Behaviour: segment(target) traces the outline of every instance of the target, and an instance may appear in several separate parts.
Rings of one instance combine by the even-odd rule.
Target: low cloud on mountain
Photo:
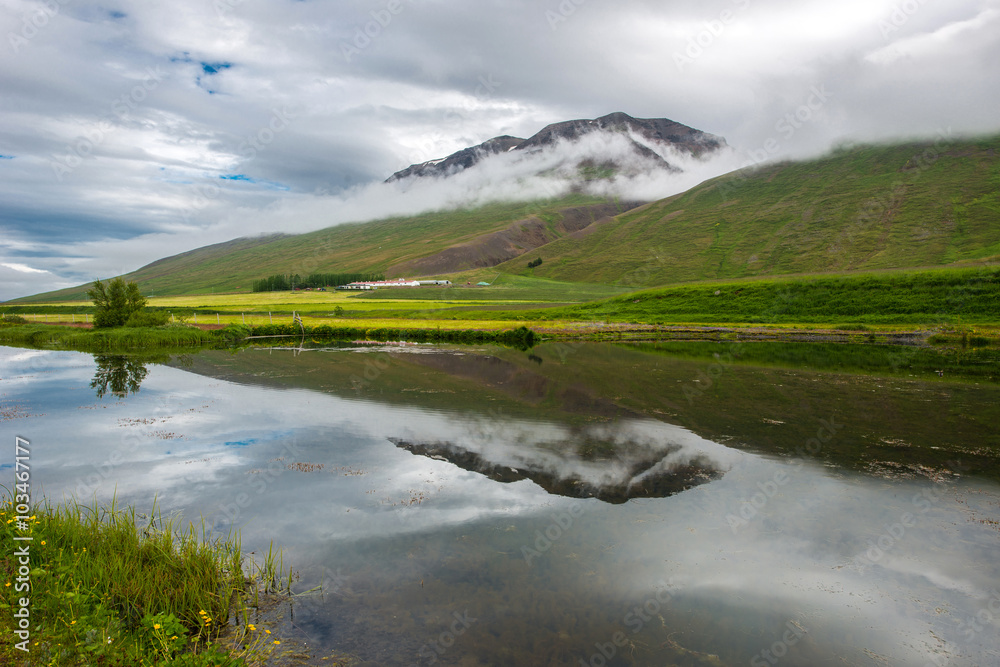
[[[49,272],[0,274],[0,300],[128,271],[163,256],[241,235],[425,210],[451,201],[478,200],[513,186],[471,179],[408,193],[409,211],[392,191],[370,186],[409,164],[445,156],[500,134],[527,137],[549,123],[622,111],[638,117],[669,117],[725,138],[743,163],[815,155],[840,142],[997,131],[1000,0],[958,0],[948,3],[851,0],[847,3],[725,0],[712,6],[688,0],[667,5],[653,0],[542,2],[488,0],[468,7],[434,0],[375,2],[308,3],[180,0],[171,3],[10,0],[0,10],[0,87],[0,263]],[[673,189],[675,181],[654,176],[614,184],[648,196]],[[489,169],[518,175],[522,166],[499,163]]]

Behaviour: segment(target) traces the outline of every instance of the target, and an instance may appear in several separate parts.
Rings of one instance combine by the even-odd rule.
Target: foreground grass
[[[200,539],[194,526],[180,533],[170,521],[148,520],[138,525],[134,508],[86,506],[75,503],[57,507],[43,504],[32,507],[24,524],[18,521],[9,495],[0,508],[0,538],[9,547],[0,558],[0,599],[5,625],[12,624],[0,637],[0,663],[14,665],[139,665],[236,666],[261,664],[280,643],[245,620],[258,592],[258,581],[275,576],[273,561],[261,568],[256,579],[245,574],[238,537],[221,540]],[[18,636],[20,609],[28,609],[28,631]],[[14,555],[15,548],[26,549],[28,555]],[[31,540],[14,541],[28,535]]]

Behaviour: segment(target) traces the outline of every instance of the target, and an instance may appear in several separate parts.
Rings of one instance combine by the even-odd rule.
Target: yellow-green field
[[[195,310],[217,309],[221,312],[241,311],[249,313],[266,311],[309,313],[333,309],[338,306],[350,311],[411,310],[434,309],[451,306],[462,307],[479,306],[514,305],[537,303],[544,304],[533,300],[503,299],[482,300],[398,299],[383,298],[376,300],[365,300],[358,298],[358,292],[273,292],[160,297],[148,298],[148,306],[158,308],[171,308]],[[47,307],[88,307],[92,305],[90,301],[63,301],[43,304]]]

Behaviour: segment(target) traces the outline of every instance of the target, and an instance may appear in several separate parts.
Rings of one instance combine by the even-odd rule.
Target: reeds
[[[16,521],[7,495],[0,508],[0,534],[5,544],[14,544],[13,536],[31,534],[31,612],[33,656],[44,656],[44,664],[89,664],[100,655],[102,665],[167,664],[183,658],[183,665],[256,665],[276,646],[268,631],[258,632],[249,619],[261,593],[269,594],[291,589],[292,569],[285,576],[282,554],[271,545],[261,567],[251,561],[246,571],[238,532],[215,538],[205,523],[183,525],[177,517],[165,517],[154,507],[150,514],[137,516],[134,507],[119,507],[116,499],[103,506],[72,501],[59,506],[44,503],[34,506],[26,529]],[[0,582],[0,604],[13,606],[22,594],[15,589],[17,563],[9,553],[0,555],[0,569],[8,579]],[[0,642],[0,664],[17,664],[25,655],[13,647],[17,637],[8,632]]]

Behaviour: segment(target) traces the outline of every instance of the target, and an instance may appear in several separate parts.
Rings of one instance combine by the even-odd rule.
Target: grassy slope
[[[643,287],[687,281],[767,275],[932,266],[1000,257],[1000,137],[936,145],[932,143],[856,147],[813,161],[766,166],[754,172],[730,174],[704,183],[689,191],[627,213],[579,238],[560,239],[531,253],[545,260],[531,271],[520,258],[500,265],[498,270],[568,281],[598,282]]]
[[[453,281],[492,281],[501,273],[497,288],[521,282],[528,290],[510,290],[503,299],[566,302],[611,295],[598,289],[572,290],[569,283],[646,287],[699,280],[735,279],[760,276],[984,263],[1000,259],[1000,136],[935,145],[931,143],[850,148],[815,161],[767,166],[751,173],[730,174],[707,182],[687,192],[629,212],[570,237],[564,237],[493,269],[454,274]],[[551,223],[561,208],[596,201],[579,197],[534,204],[494,204],[478,208],[334,227],[308,234],[267,239],[246,239],[208,247],[156,262],[127,276],[154,294],[200,294],[248,289],[250,279],[275,273],[346,270],[379,271],[405,260],[437,253],[444,248],[505,227],[512,221],[535,215]],[[78,287],[20,301],[54,301],[84,297]],[[474,290],[476,299],[491,298],[498,289]],[[528,270],[527,259],[542,257],[543,265]],[[455,290],[424,297],[461,298]],[[547,280],[552,290],[540,289]]]
[[[503,228],[513,222],[534,215],[546,220],[558,219],[558,209],[603,201],[591,197],[573,196],[559,200],[529,203],[496,203],[469,210],[438,212],[409,217],[342,225],[304,234],[241,240],[207,247],[158,261],[125,275],[126,279],[137,281],[145,294],[168,295],[239,291],[249,291],[251,280],[279,273],[297,273],[304,276],[314,272],[383,271],[396,263],[437,253],[445,248]],[[16,300],[33,302],[84,299],[87,285]]]
[[[553,320],[658,323],[784,323],[841,324],[849,323],[938,325],[958,323],[1000,323],[1000,269],[993,267],[970,268],[787,277],[702,282],[650,289],[598,301],[562,307],[515,311],[467,309],[458,316],[473,319]]]

